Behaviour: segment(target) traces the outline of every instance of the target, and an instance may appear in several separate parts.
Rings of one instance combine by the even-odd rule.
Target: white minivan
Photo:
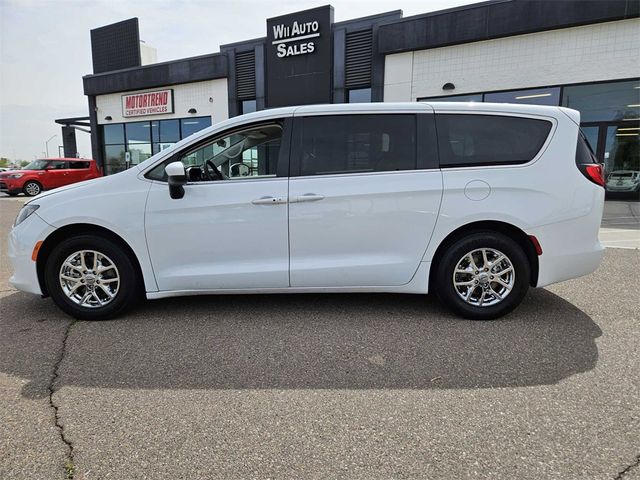
[[[373,103],[290,107],[261,111],[230,119],[194,134],[125,172],[43,193],[24,205],[10,234],[9,253],[15,272],[10,281],[19,290],[51,297],[62,310],[77,318],[99,320],[120,315],[142,295],[149,299],[193,294],[328,292],[390,292],[424,294],[432,291],[457,314],[469,319],[492,319],[510,312],[521,302],[529,286],[540,287],[593,272],[601,261],[603,249],[597,238],[605,194],[602,172],[579,129],[579,112],[559,107],[479,103]]]

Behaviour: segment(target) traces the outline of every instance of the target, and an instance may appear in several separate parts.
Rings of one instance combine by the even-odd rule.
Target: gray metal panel
[[[266,102],[265,96],[266,94],[265,69],[265,49],[264,45],[257,45],[254,47],[255,57],[255,84],[256,106],[257,110],[261,110],[265,108]]]
[[[411,17],[395,22],[380,26],[377,44],[378,53],[387,54],[420,49],[426,49],[541,31],[612,21],[639,16],[636,0],[498,0],[458,8]]]
[[[63,147],[64,153],[64,157],[69,158],[73,158],[77,157],[77,153],[76,132],[74,126],[62,126],[61,130],[62,130]]]
[[[357,32],[350,32],[346,34],[345,61],[345,88],[369,87],[371,83],[372,61],[372,42],[373,34],[371,29]]]
[[[345,53],[346,31],[345,29],[336,29],[333,33],[333,96],[332,103],[344,103],[346,100],[345,85]]]
[[[254,99],[256,95],[255,52],[252,48],[252,50],[243,52],[236,52],[235,57],[236,87],[236,93],[238,100],[250,99]]]
[[[92,157],[97,163],[100,169],[104,172],[104,166],[103,145],[102,132],[97,121],[97,109],[95,96],[88,96],[88,102],[91,130],[90,136],[91,134]]]
[[[91,30],[90,33],[92,54],[93,72],[98,73],[139,66],[141,65],[139,30],[138,17],[126,20]]]
[[[218,53],[217,54],[207,55],[180,60],[149,65],[141,67],[87,76],[83,77],[85,95],[97,95],[173,85],[227,77],[228,71],[227,59],[226,55]]]

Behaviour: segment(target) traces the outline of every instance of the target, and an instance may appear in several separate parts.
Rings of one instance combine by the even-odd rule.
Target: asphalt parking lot
[[[6,235],[22,201],[0,197],[0,479],[62,479],[72,471],[75,479],[180,479],[279,478],[411,479],[418,478],[591,479],[640,478],[640,250],[608,249],[603,263],[595,274],[544,289],[531,290],[521,307],[501,321],[472,322],[455,319],[431,297],[381,294],[226,296],[169,299],[145,303],[123,319],[104,322],[72,322],[49,301],[18,292],[8,286],[9,267],[6,255]],[[602,227],[640,232],[628,218]],[[631,216],[620,206],[619,218]]]

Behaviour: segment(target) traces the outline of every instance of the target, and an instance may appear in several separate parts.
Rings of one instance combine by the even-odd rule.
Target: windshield
[[[48,163],[48,160],[38,159],[39,160],[35,160],[24,167],[23,166],[23,170],[44,170]]]

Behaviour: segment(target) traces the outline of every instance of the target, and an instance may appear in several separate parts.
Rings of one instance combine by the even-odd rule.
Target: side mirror
[[[229,177],[245,177],[250,175],[250,170],[249,166],[243,163],[235,163],[230,166],[229,171]]]
[[[165,167],[165,171],[168,177],[168,185],[171,199],[178,199],[183,198],[185,193],[184,186],[187,182],[186,172],[183,163],[178,161],[169,164]]]

